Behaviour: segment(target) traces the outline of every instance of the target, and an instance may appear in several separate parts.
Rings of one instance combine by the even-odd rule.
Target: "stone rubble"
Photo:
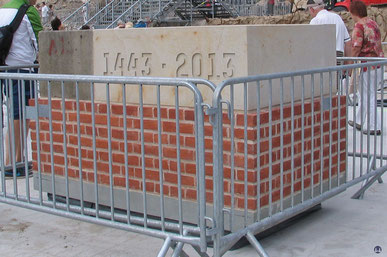
[[[297,11],[291,14],[280,16],[255,16],[241,17],[225,19],[217,18],[213,19],[209,19],[206,25],[226,25],[249,24],[308,24],[312,18],[307,11]],[[382,38],[382,42],[387,42],[387,7],[368,7],[368,16],[375,20],[378,24],[381,32]],[[351,34],[354,24],[354,22],[349,12],[345,11],[338,13],[344,21],[350,34]],[[387,53],[387,46],[384,46],[385,53]]]

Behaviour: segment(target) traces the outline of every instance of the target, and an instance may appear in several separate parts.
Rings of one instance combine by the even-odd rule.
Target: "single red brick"
[[[156,130],[157,132],[158,128],[158,125],[157,120],[144,120],[143,123],[144,129],[152,130]]]
[[[63,120],[63,113],[60,111],[53,111],[52,110],[51,115],[52,120],[61,120],[59,121]],[[71,121],[76,121],[76,115],[72,115],[71,118],[73,120],[68,119]],[[70,119],[70,116],[69,117]]]
[[[184,110],[184,118],[185,120],[194,121],[195,119],[194,114],[194,110]]]
[[[147,180],[159,181],[159,173],[158,171],[150,170],[146,170],[145,172],[145,176]]]
[[[162,128],[163,130],[161,131],[166,132],[176,132],[176,123],[174,122],[167,121],[163,121],[162,124]]]
[[[133,106],[127,105],[126,108],[127,116],[133,116],[138,117],[139,115],[139,109],[138,111],[139,107],[137,106]]]
[[[194,186],[196,185],[195,181],[195,178],[190,176],[181,175],[181,181],[182,185],[190,186]]]
[[[154,109],[156,109],[157,112],[157,109],[156,108],[148,106],[144,106],[143,109],[143,117],[151,118],[156,117],[158,116],[156,114],[154,117]]]
[[[126,187],[125,178],[123,177],[114,177],[113,176],[114,186],[121,187]]]
[[[194,134],[194,124],[192,124],[180,123],[180,133],[185,134]]]
[[[165,182],[167,182],[177,185],[178,179],[178,178],[177,174],[173,173],[169,173],[165,172],[164,174],[164,178]]]
[[[196,190],[192,189],[186,189],[185,192],[185,197],[186,199],[195,200],[197,199],[197,194]]]

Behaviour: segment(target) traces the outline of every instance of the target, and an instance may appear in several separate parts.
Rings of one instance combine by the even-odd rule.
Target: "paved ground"
[[[366,194],[364,200],[351,200],[350,196],[358,186],[350,189],[344,193],[323,203],[323,209],[299,221],[293,225],[266,238],[261,242],[270,256],[292,256],[296,257],[311,256],[341,257],[346,256],[362,257],[371,256],[387,256],[387,184],[374,184]],[[0,256],[147,256],[156,256],[162,244],[162,240],[87,223],[72,220],[16,207],[0,203]],[[248,246],[241,249],[227,253],[226,256],[257,256],[252,247]],[[382,246],[382,254],[374,253],[374,246]],[[186,250],[190,256],[196,256],[191,248],[186,246]],[[387,181],[387,175],[384,179]]]

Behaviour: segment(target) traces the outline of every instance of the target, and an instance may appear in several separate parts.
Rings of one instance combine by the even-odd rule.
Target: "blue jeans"
[[[3,93],[10,96],[13,102],[13,113],[14,120],[19,120],[22,114],[23,116],[22,109],[22,100],[23,95],[22,94],[23,84],[21,80],[1,80],[1,87],[2,91],[1,98],[1,103],[3,99]],[[29,106],[29,99],[35,98],[35,81],[25,80],[24,83],[24,90],[25,94],[24,99],[25,106]],[[21,70],[8,70],[7,73],[37,73],[37,71]],[[12,95],[9,95],[10,87],[9,83],[12,83]],[[8,108],[11,108],[10,104],[8,104]],[[12,111],[12,110],[8,110],[8,112]]]

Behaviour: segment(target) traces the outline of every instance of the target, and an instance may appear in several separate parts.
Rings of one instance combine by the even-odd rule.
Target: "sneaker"
[[[22,178],[26,177],[26,175],[25,168],[23,167],[19,168],[17,168],[16,171],[16,177],[18,178]],[[13,176],[13,172],[11,171],[5,171],[5,177],[8,178],[12,178]],[[33,173],[30,169],[28,172],[28,177],[30,177]]]
[[[21,178],[26,177],[25,167],[23,166],[18,165],[16,166],[20,166],[16,168],[16,176],[17,178]],[[4,168],[6,169],[5,170],[4,174],[6,178],[12,178],[13,176],[13,169],[8,166]],[[28,163],[28,177],[32,175],[33,174],[32,169],[32,163]]]
[[[357,130],[361,130],[362,128],[363,127],[359,124],[354,122],[355,121],[349,120],[348,123],[351,127],[355,127]]]

